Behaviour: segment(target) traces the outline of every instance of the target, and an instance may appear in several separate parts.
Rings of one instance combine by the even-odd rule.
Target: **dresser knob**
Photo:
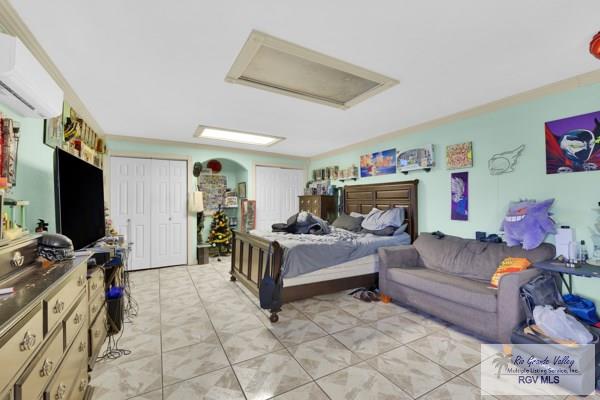
[[[80,276],[79,277],[77,283],[80,287],[84,285],[86,281],[85,277],[82,275]]]
[[[65,385],[66,384],[60,383],[57,389],[56,396],[55,395],[56,400],[60,400],[64,399],[67,391],[67,386]]]
[[[31,333],[28,331],[26,331],[23,340],[20,345],[20,350],[23,351],[28,351],[32,349],[35,345],[36,341],[36,335]]]
[[[95,314],[97,310],[97,306],[95,303],[91,308],[92,314]],[[94,317],[92,316],[94,315],[90,316],[90,318]]]
[[[98,286],[97,282],[93,282],[91,286],[91,288],[92,290],[96,290]]]
[[[64,309],[64,301],[58,300],[57,300],[53,308],[53,312],[56,314],[57,314],[61,313]]]
[[[43,377],[49,376],[52,373],[54,365],[53,361],[49,360],[50,359],[45,359],[41,369],[40,372],[40,376]]]
[[[86,380],[85,378],[80,381],[79,390],[81,392],[82,392],[86,389],[87,385],[87,378]]]
[[[83,352],[86,348],[86,343],[87,342],[83,341],[81,342],[80,342],[78,350],[80,351],[78,352]]]
[[[16,251],[13,256],[11,260],[11,265],[16,268],[23,266],[25,258],[19,251]]]
[[[73,319],[74,324],[77,325],[80,323],[83,317],[82,314],[78,313],[76,313]]]

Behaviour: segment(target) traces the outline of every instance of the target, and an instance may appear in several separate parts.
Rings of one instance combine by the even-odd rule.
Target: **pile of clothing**
[[[330,233],[330,229],[328,223],[312,214],[305,211],[303,211],[291,216],[286,223],[280,223],[272,225],[272,232],[279,232],[295,234],[325,235]]]

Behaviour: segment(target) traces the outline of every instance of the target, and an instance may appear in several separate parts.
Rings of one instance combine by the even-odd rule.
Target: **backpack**
[[[566,307],[556,282],[555,277],[549,273],[542,273],[531,280],[521,287],[520,294],[522,304],[526,317],[526,322],[528,326],[534,324],[533,311],[536,306],[552,305],[554,308],[561,307]]]
[[[271,276],[271,245],[269,245],[267,256],[267,264],[265,270],[259,289],[259,299],[261,308],[266,309],[278,309],[281,305],[281,280],[279,276],[277,280]]]

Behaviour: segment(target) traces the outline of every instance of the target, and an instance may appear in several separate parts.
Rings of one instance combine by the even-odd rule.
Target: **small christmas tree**
[[[231,250],[232,232],[229,226],[229,220],[222,209],[220,209],[213,214],[213,219],[211,223],[211,227],[208,238],[208,242],[217,250],[219,256],[229,254]]]

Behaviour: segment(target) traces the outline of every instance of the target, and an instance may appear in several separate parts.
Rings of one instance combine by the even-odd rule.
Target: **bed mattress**
[[[283,283],[284,287],[288,287],[344,278],[368,274],[378,272],[378,256],[374,254],[346,262],[290,278],[284,278]]]

